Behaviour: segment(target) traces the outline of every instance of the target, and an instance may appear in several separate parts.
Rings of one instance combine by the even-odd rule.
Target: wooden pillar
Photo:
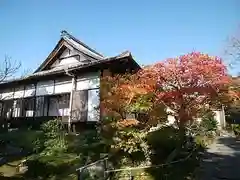
[[[25,115],[25,100],[24,102],[25,97],[24,99],[25,95],[26,86],[24,84],[23,93],[23,94],[21,102],[21,109],[20,116],[25,117],[26,113]]]
[[[13,104],[12,105],[10,116],[10,121],[12,121],[13,116],[13,112],[15,108],[15,101],[17,100],[14,99],[15,91],[15,87],[13,88],[12,99],[9,100],[12,100]]]
[[[76,89],[76,77],[72,77],[72,87],[70,95],[69,108],[69,112],[70,112],[68,120],[68,131],[71,132],[71,126],[72,112],[73,97],[73,94]]]
[[[37,83],[34,83],[35,92],[34,93],[34,97],[33,95],[34,102],[33,107],[34,105],[33,114],[33,118],[35,121],[36,113],[36,105],[37,97],[36,99],[37,87]]]

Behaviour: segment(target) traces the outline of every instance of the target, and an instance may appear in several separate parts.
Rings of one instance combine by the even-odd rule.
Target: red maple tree
[[[211,100],[215,98],[221,90],[222,87],[229,83],[229,77],[227,74],[227,70],[221,59],[217,57],[211,56],[197,52],[193,52],[179,57],[166,60],[147,67],[142,70],[138,73],[141,78],[141,83],[143,84],[156,95],[156,101],[163,104],[171,110],[172,114],[175,118],[178,125],[181,127],[187,122],[192,121],[196,116],[198,112],[205,104],[209,104]]]

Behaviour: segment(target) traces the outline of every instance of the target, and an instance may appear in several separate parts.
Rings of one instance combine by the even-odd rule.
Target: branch
[[[240,38],[238,37],[233,37],[229,40],[229,45],[226,50],[227,51],[225,51],[227,55],[231,56],[232,58],[229,60],[228,65],[230,68],[234,68],[235,65],[238,71],[237,67],[238,69],[237,65],[240,63]]]
[[[7,56],[6,55],[4,60],[0,66],[0,83],[5,82],[11,78],[13,78],[15,73],[18,71],[21,66],[21,63],[14,61],[13,61]]]

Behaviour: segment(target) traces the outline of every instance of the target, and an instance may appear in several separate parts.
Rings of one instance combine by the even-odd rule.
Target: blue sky
[[[46,58],[59,39],[61,30],[65,29],[90,46],[107,56],[115,55],[125,50],[130,50],[137,61],[141,64],[149,64],[170,57],[174,57],[194,50],[220,56],[224,55],[224,50],[226,46],[226,41],[229,36],[236,34],[240,24],[240,0],[201,0],[197,1],[187,0],[150,0],[146,1],[128,0],[103,0],[99,1],[93,0],[73,0],[69,1],[57,0],[42,0],[37,1],[27,0],[15,1],[1,0],[0,5],[0,59],[4,59],[5,55],[11,56],[14,60],[22,61],[23,69],[30,69],[35,70],[40,63]]]

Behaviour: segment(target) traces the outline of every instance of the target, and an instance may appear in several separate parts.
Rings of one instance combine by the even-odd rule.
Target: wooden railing
[[[190,152],[183,158],[176,160],[172,161],[172,160],[164,162],[166,163],[155,165],[149,165],[137,167],[129,167],[120,169],[116,169],[110,168],[111,164],[107,161],[109,161],[109,157],[107,157],[86,165],[77,169],[76,171],[77,171],[78,180],[85,180],[84,173],[85,173],[84,170],[86,170],[89,168],[90,168],[88,171],[92,168],[93,170],[95,166],[95,170],[100,167],[99,172],[99,176],[93,177],[91,177],[97,180],[108,180],[115,176],[117,173],[121,173],[122,174],[121,178],[117,178],[119,179],[130,180],[137,179],[137,177],[141,176],[141,177],[145,176],[149,176],[145,173],[135,173],[138,171],[145,172],[145,170],[150,169],[157,169],[176,164],[182,162],[186,161],[194,154],[192,153],[196,150],[196,146],[195,148],[193,148],[191,152]],[[167,177],[164,178],[167,179]]]

